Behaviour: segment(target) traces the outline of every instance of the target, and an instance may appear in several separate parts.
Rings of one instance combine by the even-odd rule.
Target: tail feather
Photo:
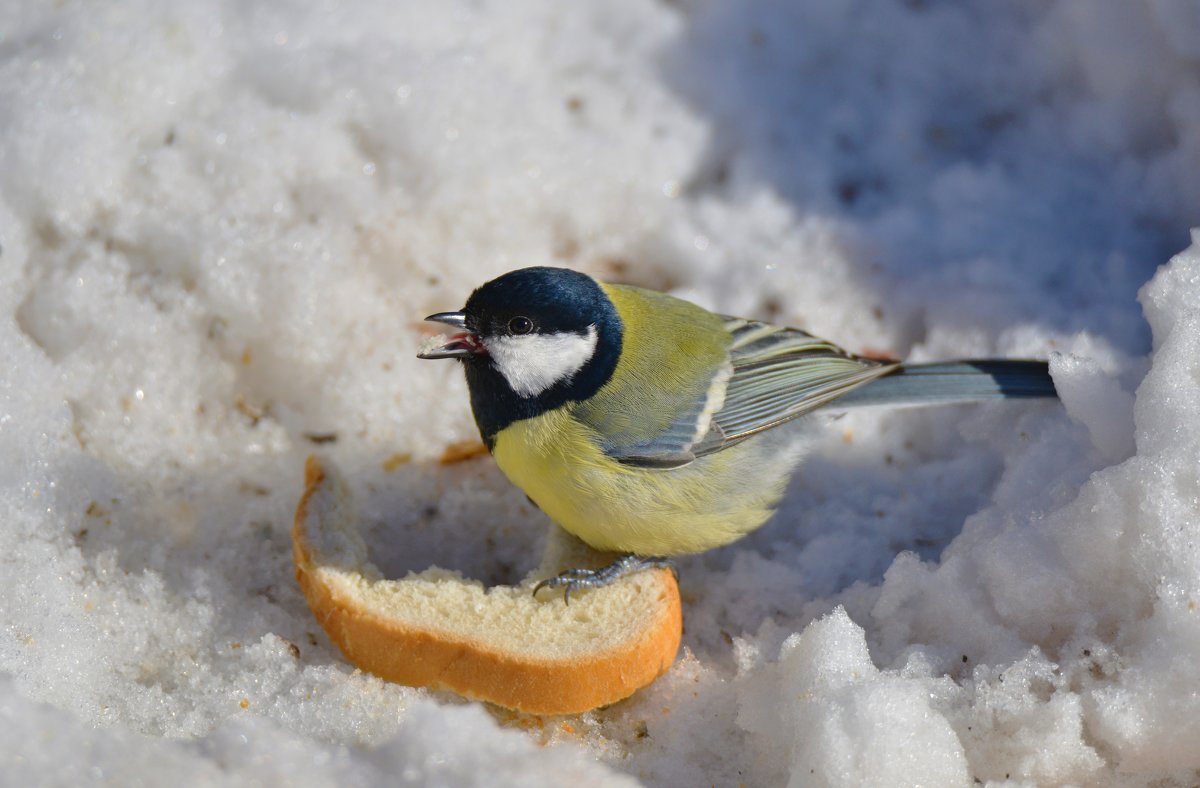
[[[903,365],[894,372],[863,385],[838,398],[830,407],[835,408],[846,406],[924,404],[979,401],[1006,398],[1056,397],[1057,393],[1049,373],[1047,362],[1019,360],[971,360],[965,361]]]

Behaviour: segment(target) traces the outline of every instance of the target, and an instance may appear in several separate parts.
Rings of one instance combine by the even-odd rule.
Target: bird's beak
[[[451,326],[459,331],[442,344],[422,349],[417,358],[426,359],[463,358],[484,353],[485,349],[478,336],[466,327],[466,315],[461,312],[444,312],[425,317],[425,321],[436,322]]]

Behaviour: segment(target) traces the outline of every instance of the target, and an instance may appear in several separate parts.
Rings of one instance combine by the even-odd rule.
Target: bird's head
[[[604,289],[592,278],[571,270],[535,266],[513,271],[488,282],[474,291],[461,311],[438,313],[425,319],[451,326],[457,331],[441,344],[421,350],[420,359],[456,358],[464,362],[476,417],[487,439],[484,421],[496,430],[520,418],[533,416],[572,400],[586,399],[606,383],[616,366],[622,342],[622,322]],[[493,412],[486,418],[481,419],[481,410]]]

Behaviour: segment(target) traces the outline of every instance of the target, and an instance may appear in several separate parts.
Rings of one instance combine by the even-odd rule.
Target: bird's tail
[[[878,405],[913,405],[978,401],[1007,398],[1057,397],[1057,393],[1045,361],[1008,360],[971,360],[965,361],[902,365],[896,371],[865,384],[836,399],[830,407]]]

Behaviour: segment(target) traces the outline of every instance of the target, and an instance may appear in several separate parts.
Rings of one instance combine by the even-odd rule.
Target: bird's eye
[[[511,319],[508,324],[508,330],[515,335],[523,335],[531,332],[534,326],[532,321],[528,317],[519,316]]]

